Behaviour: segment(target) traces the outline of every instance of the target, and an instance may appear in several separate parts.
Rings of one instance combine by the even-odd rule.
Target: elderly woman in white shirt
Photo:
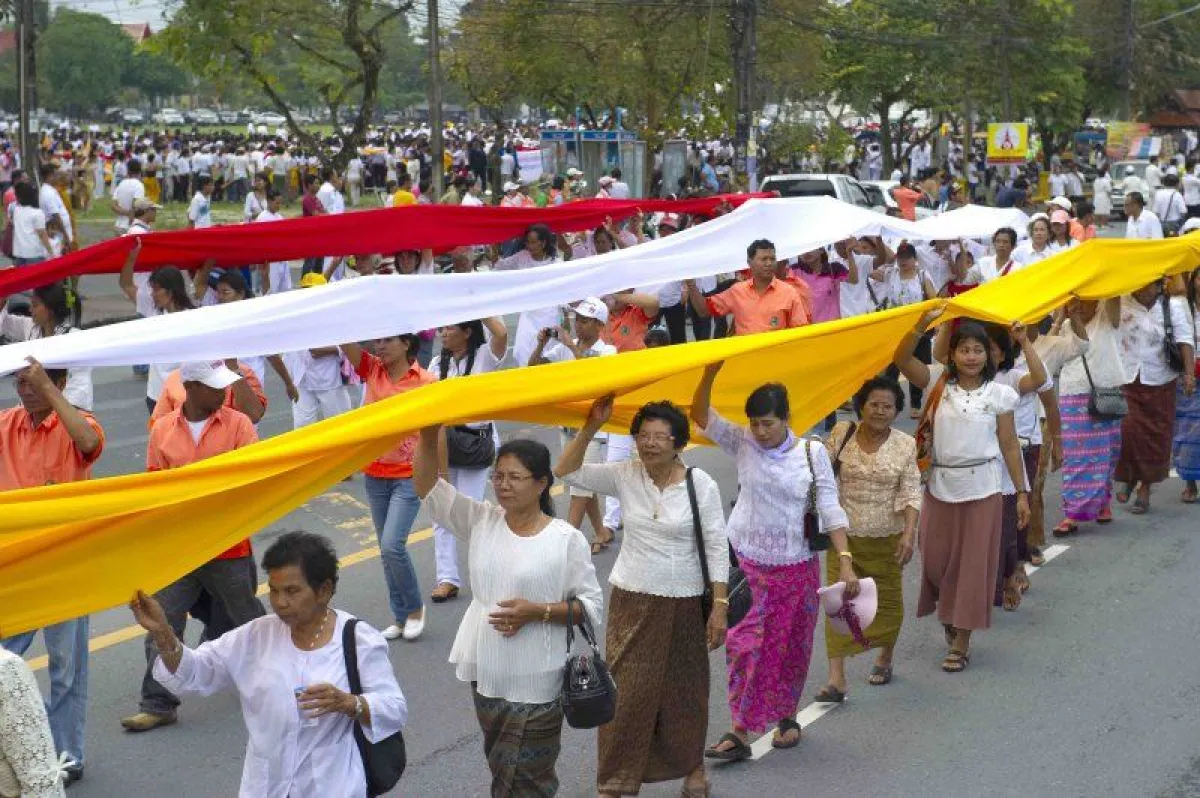
[[[1143,514],[1149,510],[1152,485],[1166,480],[1170,472],[1177,389],[1177,382],[1181,382],[1184,393],[1189,396],[1195,392],[1194,351],[1194,320],[1186,298],[1168,296],[1161,281],[1156,281],[1121,299],[1121,354],[1128,383],[1122,388],[1129,408],[1122,422],[1120,454],[1116,466],[1115,479],[1124,485],[1117,490],[1117,501],[1125,504],[1136,491],[1130,513]],[[1182,370],[1175,368],[1166,360],[1167,326],[1180,355]]]
[[[64,795],[63,776],[57,761],[46,709],[33,673],[21,657],[0,647],[0,798],[60,798]]]
[[[708,366],[693,396],[691,416],[707,437],[735,459],[741,491],[726,528],[751,592],[753,604],[747,616],[727,634],[728,694],[733,730],[705,752],[708,757],[729,762],[749,758],[748,732],[763,732],[773,724],[779,724],[771,742],[774,748],[793,748],[800,742],[800,728],[795,718],[809,668],[820,607],[817,592],[822,583],[819,558],[805,537],[805,512],[816,512],[834,547],[829,556],[839,557],[838,574],[846,584],[845,596],[852,599],[859,591],[847,537],[848,518],[840,503],[828,452],[820,442],[796,438],[789,428],[790,412],[786,388],[774,382],[759,387],[747,398],[744,408],[749,427],[734,425],[710,407],[711,390],[722,363]],[[815,507],[809,507],[810,489],[815,484]]]
[[[579,530],[554,517],[550,455],[544,444],[516,439],[499,448],[491,480],[498,504],[476,500],[437,475],[446,470],[439,457],[441,426],[423,429],[414,459],[413,484],[434,521],[469,543],[469,570],[472,601],[464,615],[449,656],[459,680],[472,684],[475,710],[484,736],[484,750],[492,776],[492,798],[551,796],[557,793],[556,762],[560,751],[563,713],[560,701],[566,637],[564,626],[582,619],[598,626],[602,614],[603,594],[596,577],[587,540]]]
[[[353,732],[358,723],[369,742],[377,743],[399,732],[406,721],[407,707],[389,660],[387,643],[378,631],[329,606],[337,585],[337,554],[326,538],[305,532],[290,532],[277,539],[263,556],[273,614],[261,617],[193,650],[179,642],[156,599],[139,590],[129,605],[138,623],[149,632],[160,653],[153,669],[154,677],[172,692],[211,695],[230,688],[239,694],[249,738],[239,794],[242,798],[283,798],[318,795],[329,798],[360,798],[368,792],[365,771]],[[343,644],[352,620],[362,692],[351,694]]]
[[[651,402],[640,409],[630,425],[639,458],[627,461],[591,464],[584,463],[587,444],[610,417],[613,398],[607,397],[592,405],[587,423],[565,449],[554,471],[571,485],[619,497],[624,514],[625,538],[609,580],[613,586],[607,630],[607,654],[619,691],[615,718],[599,731],[597,789],[600,796],[637,795],[643,783],[684,778],[684,796],[708,795],[702,754],[708,725],[709,667],[707,654],[724,640],[727,614],[726,585],[729,563],[720,493],[716,482],[703,471],[687,468],[679,458],[689,439],[689,422],[683,412],[668,402]],[[704,618],[701,597],[705,589],[700,558],[705,559],[714,597],[711,614]],[[703,551],[698,551],[695,520],[699,520]],[[699,519],[693,514],[693,495]]]

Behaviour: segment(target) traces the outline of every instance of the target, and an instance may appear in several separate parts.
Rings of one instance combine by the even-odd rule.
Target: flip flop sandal
[[[591,543],[591,555],[598,555],[609,548],[612,542],[611,540],[602,542],[598,540]]]
[[[735,762],[748,759],[753,755],[749,746],[735,735],[727,732],[717,743],[705,750],[705,757],[711,759],[727,762]],[[731,743],[732,747],[725,750],[716,747],[726,742]]]
[[[1005,587],[1003,597],[1002,606],[1005,611],[1012,612],[1017,610],[1021,603],[1021,591],[1014,587]]]
[[[1182,503],[1187,504],[1196,504],[1199,496],[1195,493],[1185,490],[1182,495],[1181,498]]]
[[[1029,556],[1030,554],[1029,560],[1031,566],[1038,567],[1044,565],[1046,561],[1044,556],[1039,549],[1030,549]]]
[[[1031,584],[1027,574],[1021,569],[1016,572],[1015,579],[1017,587],[1022,594],[1026,593],[1030,588]]]
[[[970,661],[969,654],[952,649],[943,661],[941,667],[944,672],[951,673],[960,673],[965,670]]]
[[[1149,501],[1138,497],[1133,502],[1129,510],[1131,514],[1138,515],[1142,515],[1147,513],[1149,509]]]
[[[1132,494],[1132,489],[1130,486],[1126,486],[1117,490],[1115,497],[1118,502],[1122,504],[1128,503]]]
[[[829,685],[824,688],[814,697],[814,701],[818,703],[833,704],[842,704],[848,695],[833,685]]]
[[[778,723],[777,736],[773,739],[771,744],[774,749],[788,749],[796,747],[800,742],[802,733],[801,728],[797,722],[792,718],[785,718]],[[789,741],[782,740],[782,736],[791,731],[796,731],[796,739]]]
[[[884,686],[891,682],[893,674],[893,665],[886,666],[874,665],[867,680],[868,684],[874,686]]]
[[[1076,524],[1068,520],[1063,519],[1052,531],[1052,534],[1056,537],[1065,537],[1077,532],[1078,528]]]

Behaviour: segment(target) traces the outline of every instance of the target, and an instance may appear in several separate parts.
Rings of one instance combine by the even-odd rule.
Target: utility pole
[[[440,37],[438,13],[438,0],[427,0],[429,57],[430,61],[430,80],[428,88],[429,119],[431,131],[431,153],[433,161],[432,176],[432,190],[434,202],[444,194],[444,153],[442,107],[442,79],[440,63]]]
[[[36,47],[37,33],[32,0],[16,0],[17,21],[18,53],[17,75],[19,99],[19,131],[18,142],[20,149],[21,166],[35,183],[38,178],[38,151],[31,128],[31,115],[37,108],[36,85]]]
[[[735,159],[736,171],[746,176],[751,183],[756,182],[756,176],[749,171],[756,168],[756,137],[754,133],[756,106],[754,95],[757,56],[756,27],[759,0],[733,0],[730,29],[736,92]]]
[[[1123,23],[1125,39],[1121,62],[1121,74],[1118,80],[1118,84],[1121,90],[1118,111],[1119,120],[1131,121],[1133,114],[1132,108],[1133,104],[1132,100],[1134,76],[1134,65],[1136,30],[1134,0],[1123,0]]]

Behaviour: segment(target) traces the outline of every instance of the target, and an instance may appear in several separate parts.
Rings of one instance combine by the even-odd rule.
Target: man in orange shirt
[[[258,440],[254,427],[246,415],[226,405],[226,389],[242,378],[218,361],[185,364],[179,369],[186,396],[183,405],[161,417],[152,427],[147,452],[147,470],[153,471],[177,468],[252,444]],[[227,614],[237,626],[264,615],[263,607],[257,598],[250,541],[244,540],[155,594],[177,636],[182,639],[188,611],[204,589],[222,603]],[[142,685],[139,712],[120,721],[128,731],[141,732],[176,722],[179,699],[154,679],[150,671],[159,651],[148,635],[145,644],[147,666]]]
[[[225,405],[246,415],[253,424],[257,424],[265,414],[267,407],[267,399],[261,383],[251,368],[244,364],[239,364],[236,359],[225,360],[225,366],[242,377],[225,391]],[[158,420],[169,413],[180,408],[185,402],[186,394],[180,374],[180,370],[176,369],[168,374],[163,384],[163,388],[148,423],[150,429]]]
[[[913,189],[911,185],[911,178],[906,176],[901,178],[900,185],[894,188],[891,192],[903,219],[916,222],[916,205],[923,195],[921,191]]]
[[[91,479],[91,468],[103,452],[104,434],[98,422],[88,413],[76,409],[63,396],[68,374],[65,369],[45,369],[35,360],[29,357],[30,366],[16,373],[16,389],[22,406],[0,411],[0,490],[13,490]],[[50,693],[47,712],[56,750],[67,757],[65,785],[82,779],[84,762],[84,734],[87,698],[89,618],[85,616],[45,627],[42,631],[49,659]],[[3,640],[0,644],[17,655],[25,655],[37,632],[31,631]]]
[[[751,243],[746,251],[752,279],[736,283],[722,292],[706,298],[691,279],[684,282],[693,309],[700,316],[733,314],[734,319],[734,334],[740,335],[773,331],[806,325],[809,319],[800,295],[795,289],[778,279],[775,246],[769,241],[762,239]]]
[[[645,349],[644,335],[659,313],[659,302],[656,294],[642,293],[632,289],[612,294],[608,302],[609,316],[607,323],[600,336],[603,341],[613,345],[619,353]]]

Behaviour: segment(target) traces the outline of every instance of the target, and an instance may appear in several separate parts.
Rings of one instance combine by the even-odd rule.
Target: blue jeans
[[[47,702],[47,711],[53,739],[57,751],[66,754],[82,767],[84,763],[84,738],[87,698],[89,617],[85,616],[46,627],[42,631],[49,658],[50,696]],[[5,639],[0,644],[12,653],[23,656],[32,644],[36,631],[31,631]]]
[[[412,527],[420,508],[420,501],[416,495],[410,479],[394,479],[378,478],[367,475],[365,481],[373,522],[377,532],[393,618],[402,625],[409,615],[420,610],[422,603],[418,580],[406,544]]]

